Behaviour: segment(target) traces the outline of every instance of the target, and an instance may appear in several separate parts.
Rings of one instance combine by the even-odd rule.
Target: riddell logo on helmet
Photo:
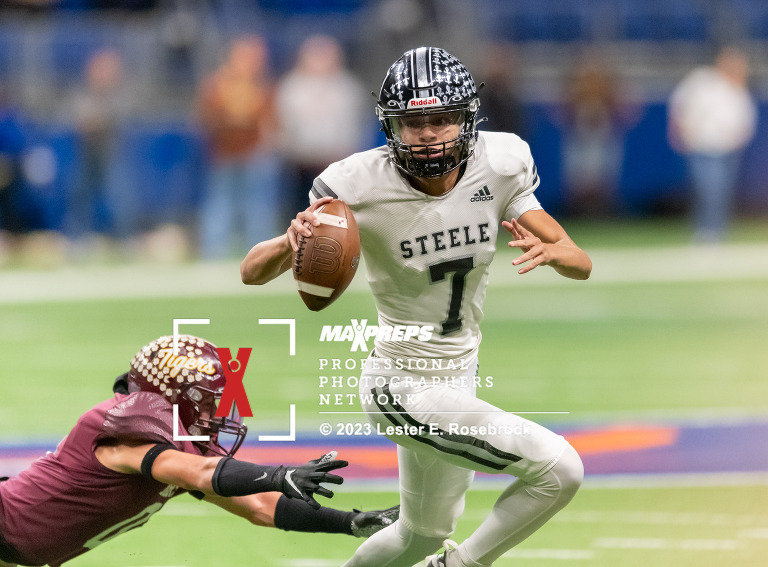
[[[428,98],[421,98],[411,99],[408,104],[409,108],[421,107],[442,106],[441,100],[437,97],[430,97]]]

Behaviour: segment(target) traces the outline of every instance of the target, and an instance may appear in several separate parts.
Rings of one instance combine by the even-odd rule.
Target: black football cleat
[[[397,521],[401,507],[398,505],[385,510],[379,510],[364,512],[357,510],[352,510],[357,514],[352,518],[351,527],[352,534],[356,537],[367,538]]]

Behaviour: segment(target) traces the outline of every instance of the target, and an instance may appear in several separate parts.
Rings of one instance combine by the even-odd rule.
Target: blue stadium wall
[[[140,217],[139,230],[167,222],[194,222],[194,212],[201,200],[205,176],[205,153],[204,140],[195,128],[185,123],[148,123],[133,125],[123,133],[120,153],[114,165],[113,179],[119,215],[133,213]],[[666,105],[658,103],[642,107],[638,121],[626,134],[618,201],[622,214],[629,216],[646,216],[683,213],[688,202],[688,189],[684,160],[671,149],[666,139]],[[48,147],[56,157],[56,175],[47,186],[25,187],[25,210],[30,211],[32,228],[62,230],[65,204],[79,167],[77,136],[69,129],[48,125],[27,128],[26,147]],[[529,103],[524,109],[528,140],[542,178],[542,184],[537,194],[545,208],[557,214],[564,213],[564,189],[561,162],[562,133],[555,119],[557,107]],[[768,215],[768,178],[764,159],[768,152],[768,102],[760,106],[760,119],[757,135],[746,151],[737,198],[737,207],[742,213]],[[372,145],[383,143],[383,135],[377,131],[377,123],[372,119],[370,140]]]

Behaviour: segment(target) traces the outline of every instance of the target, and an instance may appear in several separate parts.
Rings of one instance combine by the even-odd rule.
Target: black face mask
[[[126,372],[115,379],[112,389],[114,393],[129,394],[128,383],[128,373]]]

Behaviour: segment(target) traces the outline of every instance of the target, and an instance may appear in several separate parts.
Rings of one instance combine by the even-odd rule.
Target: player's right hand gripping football
[[[333,200],[333,197],[322,197],[313,203],[306,209],[298,213],[287,230],[287,234],[291,247],[295,253],[298,249],[298,239],[299,235],[306,237],[311,237],[312,233],[310,229],[304,224],[307,222],[314,226],[318,226],[320,224],[314,212],[320,207]]]
[[[343,460],[334,460],[338,452],[332,451],[315,460],[310,461],[305,465],[297,467],[279,467],[282,469],[279,473],[281,477],[277,479],[281,486],[280,491],[290,498],[299,498],[304,500],[312,507],[316,509],[322,507],[313,497],[315,493],[328,498],[333,498],[333,492],[324,487],[320,486],[320,483],[327,483],[341,485],[344,478],[327,472],[348,466],[348,462]]]

